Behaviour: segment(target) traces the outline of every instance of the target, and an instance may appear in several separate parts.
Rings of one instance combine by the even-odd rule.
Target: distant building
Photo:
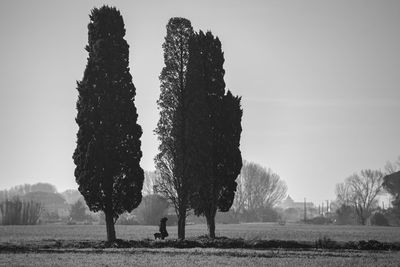
[[[283,209],[293,208],[298,209],[303,209],[304,207],[304,202],[296,202],[288,195],[286,199],[279,204],[278,206]],[[306,202],[306,205],[307,209],[312,208],[314,208],[314,203],[310,202]]]

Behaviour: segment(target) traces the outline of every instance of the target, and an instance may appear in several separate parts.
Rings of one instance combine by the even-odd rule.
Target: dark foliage
[[[234,97],[229,90],[225,95],[224,69],[223,68],[224,58],[219,39],[214,37],[211,32],[204,33],[201,31],[190,39],[187,89],[188,97],[186,97],[187,121],[188,128],[192,129],[193,133],[187,135],[186,141],[188,152],[186,157],[187,165],[187,176],[192,182],[190,203],[196,215],[202,215],[206,216],[210,237],[215,237],[215,217],[217,210],[224,212],[228,211],[232,205],[237,184],[235,181],[242,166],[242,160],[239,148],[240,142],[242,112],[239,97]]]
[[[118,239],[113,242],[87,240],[83,241],[57,240],[51,239],[40,242],[34,241],[33,243],[25,242],[20,244],[16,243],[0,243],[0,251],[5,252],[40,252],[47,251],[52,252],[54,248],[58,251],[61,249],[90,249],[119,248],[211,248],[218,248],[233,249],[237,248],[244,249],[304,249],[306,250],[318,248],[316,249],[359,250],[400,251],[400,242],[380,242],[375,240],[361,241],[338,242],[327,237],[322,237],[314,242],[310,241],[276,240],[246,240],[239,238],[232,238],[220,237],[212,239],[205,236],[195,238],[190,238],[183,240],[169,239],[161,242],[148,239],[142,240],[124,240]]]
[[[219,211],[225,212],[229,210],[233,203],[235,193],[237,184],[235,181],[240,172],[242,165],[242,160],[240,148],[241,122],[243,112],[241,108],[241,98],[237,96],[233,96],[229,90],[223,99],[223,115],[220,119],[219,124],[223,126],[220,136],[221,148],[218,163],[214,163],[214,168],[220,180],[220,187],[218,195],[218,207]]]
[[[171,200],[175,208],[178,218],[178,238],[185,239],[185,222],[188,209],[189,185],[187,177],[184,174],[186,149],[184,143],[184,137],[186,132],[184,102],[186,82],[187,67],[189,58],[189,41],[190,37],[193,33],[193,29],[189,20],[182,18],[171,18],[166,26],[167,32],[163,45],[164,55],[164,66],[160,74],[161,90],[160,96],[157,102],[160,114],[160,118],[155,131],[160,142],[159,148],[159,152],[155,158],[156,167],[160,174],[160,178],[156,184],[156,191]]]
[[[109,241],[115,240],[115,233],[114,224],[119,215],[126,211],[130,212],[140,204],[142,196],[141,192],[144,178],[143,171],[139,164],[142,155],[140,138],[142,134],[142,129],[137,123],[137,112],[134,104],[135,90],[129,70],[129,46],[124,38],[125,32],[123,18],[117,9],[104,6],[92,10],[88,27],[89,44],[85,47],[89,54],[88,60],[82,81],[78,83],[79,98],[77,104],[78,115],[76,119],[79,129],[77,136],[77,147],[73,156],[74,162],[76,164],[75,175],[81,193],[84,197],[87,204],[92,211],[104,211],[106,216],[107,236]]]
[[[400,210],[397,208],[388,208],[390,209],[386,209],[383,213],[385,217],[388,221],[388,224],[391,226],[400,226]]]

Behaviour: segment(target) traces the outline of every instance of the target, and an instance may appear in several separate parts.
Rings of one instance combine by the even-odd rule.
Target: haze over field
[[[117,7],[123,15],[127,32],[126,39],[130,47],[130,62],[133,81],[137,90],[136,105],[143,130],[142,144],[143,158],[141,164],[145,170],[153,170],[158,143],[153,132],[159,117],[156,104],[160,91],[158,77],[163,66],[162,44],[166,33],[165,26],[169,18],[176,16],[190,18],[195,30],[209,29],[220,38],[225,55],[225,80],[227,88],[242,96],[243,110],[241,149],[243,158],[270,168],[286,181],[292,199],[320,202],[326,199],[334,199],[334,186],[353,173],[365,168],[380,169],[389,160],[394,161],[400,153],[400,124],[396,122],[400,109],[400,1],[394,1],[227,1],[64,1],[18,1],[0,1],[0,122],[0,190],[22,183],[50,182],[60,191],[76,187],[72,154],[75,148],[77,128],[75,121],[77,96],[76,81],[81,80],[88,56],[84,48],[87,43],[88,14],[93,7],[108,4]]]

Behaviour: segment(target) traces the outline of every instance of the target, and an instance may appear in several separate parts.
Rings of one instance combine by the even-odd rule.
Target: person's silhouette
[[[169,220],[165,217],[163,217],[162,219],[161,217],[160,223],[159,230],[161,234],[161,239],[165,239],[163,238],[168,237],[168,233],[166,227],[166,221]]]

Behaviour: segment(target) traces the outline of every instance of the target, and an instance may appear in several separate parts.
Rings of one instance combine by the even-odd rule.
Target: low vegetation
[[[43,252],[59,250],[74,249],[94,249],[117,248],[148,248],[152,249],[167,248],[204,248],[227,249],[300,249],[304,250],[317,249],[363,250],[375,250],[400,251],[400,242],[381,242],[374,240],[367,240],[342,242],[338,242],[326,237],[319,239],[314,242],[306,241],[282,240],[245,240],[241,238],[233,238],[221,237],[212,239],[204,236],[193,238],[187,238],[184,240],[179,239],[155,240],[146,239],[142,240],[124,240],[118,239],[112,242],[108,241],[98,241],[58,240],[53,239],[47,240],[17,243],[0,243],[0,251],[19,252]]]

